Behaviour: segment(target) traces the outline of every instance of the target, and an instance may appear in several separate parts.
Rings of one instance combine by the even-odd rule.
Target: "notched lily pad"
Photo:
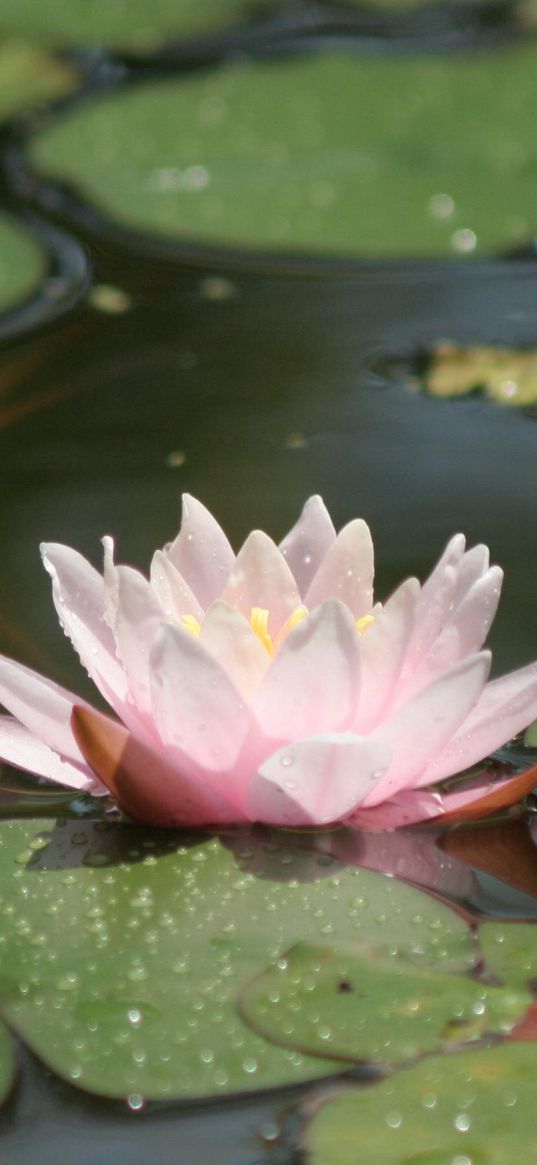
[[[537,1159],[537,1133],[535,1121],[535,1050],[529,1045],[511,1045],[481,1051],[431,1058],[374,1086],[361,1090],[349,1090],[327,1100],[317,1112],[303,1133],[304,1165],[356,1165],[357,1159],[366,1160],[368,1165],[502,1165],[519,1160],[532,1161]]]
[[[82,196],[117,225],[179,240],[319,255],[387,257],[449,254],[461,257],[518,245],[537,230],[534,175],[537,156],[533,111],[537,98],[537,49],[526,45],[468,57],[368,58],[352,53],[243,62],[128,87],[87,102],[42,129],[30,147],[32,159],[46,176],[75,185]]]
[[[0,312],[13,307],[36,291],[46,272],[46,263],[44,254],[32,237],[7,216],[0,214]]]
[[[0,121],[42,102],[46,102],[63,95],[73,88],[78,79],[78,72],[76,68],[30,43],[17,39],[0,40]],[[0,39],[3,31],[2,16],[0,12]]]
[[[4,5],[0,14],[0,32],[8,32],[26,36],[49,45],[66,45],[101,44],[151,49],[166,39],[210,32],[247,18],[255,12],[255,0],[197,0],[152,0],[151,5],[145,0],[90,0],[55,0],[45,3],[41,0],[18,0],[13,6]]]
[[[476,959],[476,946],[463,920],[436,900],[381,875],[342,866],[296,848],[287,836],[236,834],[222,840],[85,821],[15,822],[0,824],[0,888],[5,941],[0,949],[0,1008],[10,1024],[52,1069],[79,1087],[106,1095],[181,1099],[295,1083],[337,1070],[325,1060],[274,1046],[251,1031],[236,1012],[236,997],[242,986],[298,939],[329,946],[359,933],[374,945],[384,941],[421,964],[466,970]]]
[[[449,975],[413,966],[410,961],[393,959],[387,950],[363,951],[298,944],[245,987],[240,997],[241,1014],[259,1035],[277,1044],[319,1056],[355,1062],[374,1061],[387,1066],[495,1032],[508,1032],[525,1012],[532,998],[528,991],[493,987],[460,975]]]
[[[503,982],[516,986],[537,983],[537,927],[536,923],[506,922],[489,922],[481,925],[479,933],[480,944],[487,967]]]
[[[480,390],[489,398],[501,404],[525,406],[537,403],[537,350],[517,350],[483,345],[470,348],[461,348],[443,343],[433,350],[423,377],[423,383],[426,390],[434,396],[447,398],[458,397]]]

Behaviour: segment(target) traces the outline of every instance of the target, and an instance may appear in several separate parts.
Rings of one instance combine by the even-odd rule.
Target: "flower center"
[[[257,607],[251,609],[249,621],[252,628],[269,655],[274,655],[288,635],[296,626],[306,618],[309,613],[307,606],[300,605],[292,613],[286,621],[275,639],[269,634],[268,625],[270,613],[268,609]],[[181,625],[192,635],[199,636],[201,631],[201,624],[194,616],[187,614],[182,616]],[[375,617],[371,614],[367,614],[355,621],[356,630],[360,636],[374,623]]]

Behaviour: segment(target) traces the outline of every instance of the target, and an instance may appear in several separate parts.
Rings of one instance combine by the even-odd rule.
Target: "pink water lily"
[[[185,496],[181,530],[174,542],[154,554],[149,581],[134,568],[114,564],[112,540],[104,538],[104,577],[73,549],[52,543],[41,548],[60,621],[89,674],[118,719],[93,710],[72,693],[19,664],[0,656],[0,701],[12,716],[0,716],[0,758],[75,789],[102,792],[106,786],[131,817],[158,826],[209,826],[254,821],[287,826],[324,825],[343,820],[372,828],[388,828],[434,818],[483,795],[483,788],[440,794],[433,786],[487,756],[537,717],[537,662],[487,684],[491,654],[481,649],[496,610],[503,575],[482,545],[466,551],[463,535],[454,536],[425,584],[409,578],[382,605],[373,601],[373,545],[367,524],[357,518],[337,533],[320,497],[312,497],[279,548],[263,531],[252,531],[236,556],[219,524],[198,500]]]

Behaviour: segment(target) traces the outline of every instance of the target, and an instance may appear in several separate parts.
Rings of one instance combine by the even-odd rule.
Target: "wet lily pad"
[[[415,1067],[367,1089],[346,1091],[324,1103],[304,1133],[305,1165],[356,1165],[357,1155],[371,1165],[503,1165],[513,1160],[537,1160],[537,1135],[535,1123],[535,1050],[529,1045],[511,1045],[478,1052],[466,1052],[442,1058],[427,1059]]]
[[[0,311],[4,311],[31,295],[36,290],[45,273],[45,256],[32,237],[6,216],[0,216]]]
[[[338,256],[465,255],[513,245],[537,229],[534,184],[537,149],[533,113],[537,97],[537,49],[528,46],[462,58],[370,59],[351,54],[237,63],[221,68],[129,87],[90,101],[42,130],[31,146],[32,159],[47,175],[76,184],[82,196],[121,226],[190,241]]]
[[[537,402],[537,351],[531,350],[522,351],[485,346],[463,349],[449,345],[440,345],[432,354],[424,379],[424,386],[432,395],[440,397],[459,397],[480,389],[488,397],[501,404],[524,406]]]
[[[8,1094],[13,1084],[16,1069],[11,1036],[5,1026],[0,1023],[0,1105]]]
[[[2,120],[39,103],[61,96],[73,88],[77,80],[78,74],[74,66],[65,62],[29,43],[16,39],[0,40],[0,119]],[[0,14],[0,39],[2,36],[2,14]]]
[[[385,952],[365,952],[298,944],[244,988],[241,998],[241,1013],[257,1033],[277,1044],[313,1055],[354,1062],[373,1061],[388,1065],[415,1058],[419,1054],[478,1038],[493,1031],[509,1031],[522,1016],[533,999],[528,991],[488,986],[464,976],[435,973],[414,967],[410,961],[389,959]]]
[[[488,922],[481,926],[479,936],[484,958],[489,969],[504,982],[515,986],[531,983],[537,979],[537,926],[533,923]]]
[[[430,897],[376,873],[337,866],[271,836],[257,845],[247,836],[229,838],[229,844],[199,835],[191,838],[99,822],[15,822],[0,824],[0,861],[5,940],[0,951],[0,1006],[7,1020],[44,1061],[64,1078],[89,1091],[114,1096],[184,1098],[294,1083],[333,1071],[326,1061],[271,1045],[249,1029],[237,1014],[236,995],[242,986],[297,939],[324,944],[347,941],[358,932],[375,946],[384,942],[423,966],[464,969],[473,964],[476,947],[462,919]]]
[[[0,14],[0,32],[16,33],[51,45],[80,44],[100,44],[151,48],[168,38],[196,34],[219,29],[249,16],[254,8],[253,0],[173,0],[154,0],[149,6],[146,0],[67,0],[56,0],[52,3],[44,3],[40,0],[18,0],[14,6],[4,5]]]

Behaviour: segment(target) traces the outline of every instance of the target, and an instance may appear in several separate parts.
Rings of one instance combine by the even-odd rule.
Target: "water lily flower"
[[[58,544],[43,545],[42,552],[61,624],[115,718],[94,710],[69,691],[12,660],[0,657],[0,701],[11,715],[0,717],[0,758],[75,789],[102,792],[108,789],[131,818],[154,825],[195,827],[250,822],[296,827],[345,821],[374,829],[436,818],[484,797],[485,788],[440,793],[435,786],[491,753],[537,717],[537,662],[487,684],[491,654],[481,649],[497,608],[502,576],[483,545],[466,551],[463,535],[455,535],[424,585],[410,577],[382,605],[373,601],[373,544],[365,521],[352,520],[337,534],[321,498],[313,496],[279,547],[262,531],[252,531],[236,555],[218,523],[199,501],[185,495],[181,528],[176,540],[154,554],[149,580],[131,566],[115,565],[111,538],[105,538],[103,577],[77,551]]]

